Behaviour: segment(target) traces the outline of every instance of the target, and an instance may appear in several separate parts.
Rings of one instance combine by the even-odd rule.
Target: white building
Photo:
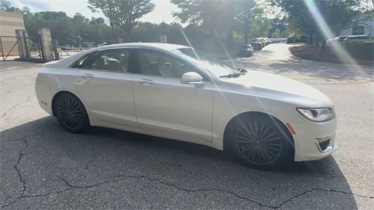
[[[365,21],[358,21],[348,26],[344,29],[341,31],[340,35],[365,35],[374,36],[374,20],[367,20]]]

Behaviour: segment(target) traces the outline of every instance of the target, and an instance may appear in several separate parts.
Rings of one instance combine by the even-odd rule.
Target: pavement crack
[[[25,145],[20,151],[18,155],[18,158],[16,164],[12,167],[16,170],[19,180],[22,184],[22,189],[21,193],[19,197],[13,201],[9,202],[9,203],[2,206],[0,207],[3,208],[4,208],[8,206],[13,204],[21,199],[24,195],[26,191],[27,187],[26,182],[22,175],[20,168],[19,170],[19,165],[25,153],[24,152],[27,147],[28,147],[28,143],[26,138],[23,139]]]
[[[319,189],[321,188],[306,190],[289,198],[285,200],[279,205],[269,205],[240,195],[228,190],[211,188],[194,189],[190,189],[182,188],[174,184],[163,181],[155,178],[151,178],[147,176],[117,175],[119,176],[113,176],[114,179],[108,180],[91,185],[83,186],[74,185],[70,183],[65,179],[61,177],[59,178],[71,189],[87,189],[97,187],[109,183],[119,182],[128,179],[145,179],[152,182],[155,182],[172,187],[178,190],[188,192],[210,192],[214,191],[216,192],[220,192],[232,195],[240,199],[254,203],[262,207],[266,207],[276,209],[282,208],[285,204],[290,202],[295,199],[302,197],[312,192],[316,191],[320,191],[333,193],[337,193],[356,196],[364,198],[373,199],[374,196],[367,196],[356,194],[349,192],[342,191],[331,189]]]
[[[6,114],[13,110],[17,107],[24,103],[28,102],[32,97],[33,96],[28,96],[26,100],[15,105],[11,108],[4,112],[1,117],[2,118],[6,116]]]
[[[21,171],[18,166],[24,155],[25,154],[24,151],[28,146],[28,143],[26,137],[24,140],[25,145],[19,153],[18,159],[16,164],[13,166],[15,170],[16,170],[20,181],[21,181],[23,187],[20,198],[21,197],[23,196],[26,190],[26,182],[22,176]]]
[[[255,200],[245,197],[235,193],[228,190],[218,189],[210,188],[194,189],[190,189],[182,188],[174,184],[166,182],[163,181],[155,178],[151,178],[146,176],[135,176],[125,175],[122,175],[118,176],[114,176],[118,178],[122,178],[129,179],[129,178],[136,179],[146,179],[153,182],[158,182],[158,183],[172,187],[180,191],[190,192],[194,193],[195,192],[212,192],[212,191],[225,193],[230,194],[240,199],[245,200],[250,202],[255,203],[260,206],[265,207],[274,208],[274,207],[270,205],[264,204]]]
[[[110,180],[102,182],[97,183],[93,185],[83,186],[79,186],[70,184],[65,178],[59,177],[65,184],[67,186],[70,188],[77,189],[87,189],[99,186],[104,184],[112,182]]]
[[[243,196],[228,190],[211,188],[193,189],[182,188],[174,184],[163,181],[159,179],[153,178],[148,177],[143,175],[139,176],[127,175],[123,175],[113,176],[112,179],[107,180],[90,185],[82,186],[72,184],[66,179],[62,177],[57,177],[69,188],[61,190],[47,193],[43,194],[29,195],[25,195],[24,193],[26,189],[26,184],[22,178],[21,174],[19,172],[20,179],[24,184],[24,189],[21,195],[17,200],[13,201],[7,204],[0,207],[3,208],[15,203],[19,200],[23,198],[30,198],[45,197],[49,196],[53,194],[58,194],[66,192],[75,189],[88,189],[98,187],[110,183],[120,182],[129,179],[143,179],[147,180],[151,182],[156,182],[163,185],[169,186],[177,190],[191,193],[198,192],[219,192],[229,194],[234,196],[238,198],[249,202],[254,203],[262,207],[277,209],[282,208],[286,204],[294,200],[307,195],[308,194],[315,191],[320,191],[324,192],[337,193],[356,196],[369,199],[374,199],[374,196],[366,196],[357,194],[350,192],[343,191],[331,189],[322,189],[318,188],[306,190],[302,192],[288,198],[278,205],[269,205]],[[27,148],[26,145],[21,151],[19,160],[16,165],[17,166],[23,155],[23,150]]]
[[[14,142],[23,141],[26,139],[24,138],[13,138],[15,139],[10,139],[2,140],[0,141],[1,143],[10,142]]]
[[[343,191],[331,189],[325,189],[317,188],[315,189],[305,190],[304,192],[300,193],[289,198],[281,203],[280,205],[272,207],[272,208],[277,209],[283,207],[285,204],[290,202],[295,199],[299,198],[308,194],[309,193],[316,191],[328,192],[333,193],[338,193],[342,194],[351,195],[363,198],[373,199],[374,197],[374,196],[366,196],[357,194],[350,192]]]
[[[127,179],[145,179],[152,182],[157,182],[161,184],[169,186],[181,191],[190,192],[195,192],[214,191],[221,192],[230,194],[241,199],[249,201],[257,204],[260,206],[273,208],[273,207],[250,199],[234,193],[230,191],[226,190],[218,189],[186,189],[178,187],[178,186],[158,179],[152,178],[145,176],[138,176],[122,175],[120,176],[116,176],[112,177],[115,179],[108,180],[91,185],[85,186],[80,186],[74,185],[70,183],[65,179],[61,177],[58,177],[71,189],[87,189],[96,187],[109,183],[111,183],[123,181]]]

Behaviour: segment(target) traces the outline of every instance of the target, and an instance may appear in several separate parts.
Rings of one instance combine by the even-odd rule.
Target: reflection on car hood
[[[318,90],[310,86],[300,82],[285,77],[263,72],[249,70],[248,73],[237,78],[229,78],[221,81],[231,86],[234,90],[265,98],[269,98],[277,100],[289,102],[295,104],[306,107],[331,107],[332,103],[330,99],[324,94]]]

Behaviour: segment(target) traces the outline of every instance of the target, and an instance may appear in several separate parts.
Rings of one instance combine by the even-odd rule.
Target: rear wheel
[[[270,169],[282,167],[292,161],[293,157],[293,147],[292,138],[289,133],[275,119],[265,115],[260,115],[249,118],[239,118],[237,119],[229,125],[229,131],[225,141],[228,141],[230,151],[240,160],[247,165],[254,168],[265,169]]]
[[[89,126],[89,122],[87,113],[81,101],[77,97],[73,95],[68,93],[64,93],[59,96],[56,100],[54,108],[55,108],[55,114],[59,122],[63,128],[70,132],[75,133],[79,133],[85,131]]]

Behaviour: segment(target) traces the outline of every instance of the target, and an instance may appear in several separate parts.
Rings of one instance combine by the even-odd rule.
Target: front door
[[[138,50],[139,71],[134,74],[133,83],[135,104],[137,117],[140,128],[151,129],[160,132],[166,132],[176,136],[181,135],[188,138],[193,138],[206,141],[212,141],[212,85],[209,81],[204,82],[204,86],[196,87],[191,84],[182,84],[180,80],[183,73],[189,71],[195,71],[192,67],[172,56],[160,52],[148,50]]]

